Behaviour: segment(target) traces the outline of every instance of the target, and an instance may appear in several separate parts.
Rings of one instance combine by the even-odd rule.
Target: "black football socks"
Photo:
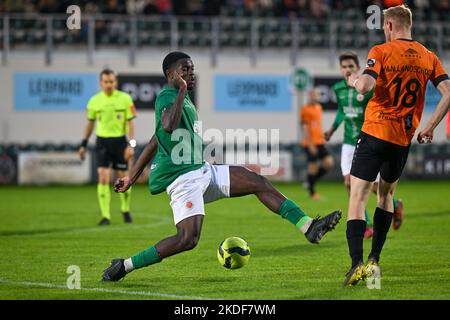
[[[346,233],[350,256],[352,260],[352,268],[358,264],[363,262],[363,242],[364,234],[366,227],[366,221],[362,220],[348,220],[347,223],[347,229]]]
[[[393,217],[393,213],[389,212],[377,207],[375,211],[373,225],[374,230],[372,242],[372,249],[369,258],[375,259],[378,263],[380,256],[381,252],[387,236]]]

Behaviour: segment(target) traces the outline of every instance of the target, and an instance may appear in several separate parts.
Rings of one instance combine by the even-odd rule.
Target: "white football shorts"
[[[206,162],[201,168],[188,172],[180,176],[167,187],[166,190],[171,199],[170,204],[172,208],[174,221],[175,225],[187,218],[196,215],[205,215],[204,204],[215,201],[222,198],[230,196],[230,177],[228,165],[212,165]]]

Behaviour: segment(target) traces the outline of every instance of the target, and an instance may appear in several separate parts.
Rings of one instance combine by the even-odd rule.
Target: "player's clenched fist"
[[[131,187],[132,183],[130,178],[128,177],[130,176],[125,176],[125,177],[117,179],[115,183],[114,188],[115,192],[121,193],[125,192]]]
[[[329,129],[328,131],[324,132],[324,137],[326,141],[329,141],[331,138],[334,132],[333,128]]]
[[[431,143],[433,138],[433,131],[431,130],[424,130],[420,132],[419,133],[417,137],[417,141],[421,144],[427,143]]]
[[[353,87],[355,86],[356,82],[356,80],[359,80],[360,76],[360,74],[355,73],[351,73],[347,80],[347,85]]]
[[[183,78],[183,73],[182,66],[179,66],[181,67],[177,70],[175,70],[171,76],[172,79],[177,87],[182,90],[186,90],[187,88],[187,83]]]
[[[79,150],[79,156],[82,161],[86,160],[85,159],[86,152],[86,148],[84,147],[80,147]]]

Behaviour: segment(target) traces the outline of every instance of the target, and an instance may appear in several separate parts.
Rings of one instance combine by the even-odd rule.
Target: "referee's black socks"
[[[372,242],[372,249],[369,258],[375,259],[378,263],[380,256],[381,252],[387,236],[393,217],[393,213],[389,212],[377,207],[374,215],[373,222],[373,226],[374,230]]]
[[[366,227],[366,220],[348,220],[347,223],[347,229],[346,233],[350,256],[352,260],[352,268],[358,264],[363,262],[363,242],[364,234]]]

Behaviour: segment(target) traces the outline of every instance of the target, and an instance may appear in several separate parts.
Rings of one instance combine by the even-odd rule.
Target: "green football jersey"
[[[110,96],[107,95],[102,91],[93,96],[89,101],[87,107],[87,118],[92,121],[97,121],[96,128],[96,136],[104,138],[121,137],[126,135],[128,131],[128,120],[135,118],[135,111],[133,101],[129,94],[115,89]]]
[[[333,124],[333,128],[335,131],[344,120],[344,144],[356,145],[358,136],[359,136],[364,120],[364,115],[367,104],[373,94],[373,91],[369,92],[364,95],[358,93],[356,89],[347,85],[345,79],[333,85],[333,89],[337,97],[338,110]]]
[[[178,94],[178,89],[169,86],[165,86],[157,97],[155,104],[155,134],[158,146],[156,155],[151,166],[149,181],[149,189],[152,194],[157,194],[162,192],[179,176],[183,174],[197,169],[203,166],[204,162],[203,155],[203,146],[202,139],[199,134],[200,128],[200,124],[197,117],[197,110],[187,93],[183,102],[181,119],[178,128],[171,133],[165,131],[162,124],[162,112],[167,109],[171,108]]]

